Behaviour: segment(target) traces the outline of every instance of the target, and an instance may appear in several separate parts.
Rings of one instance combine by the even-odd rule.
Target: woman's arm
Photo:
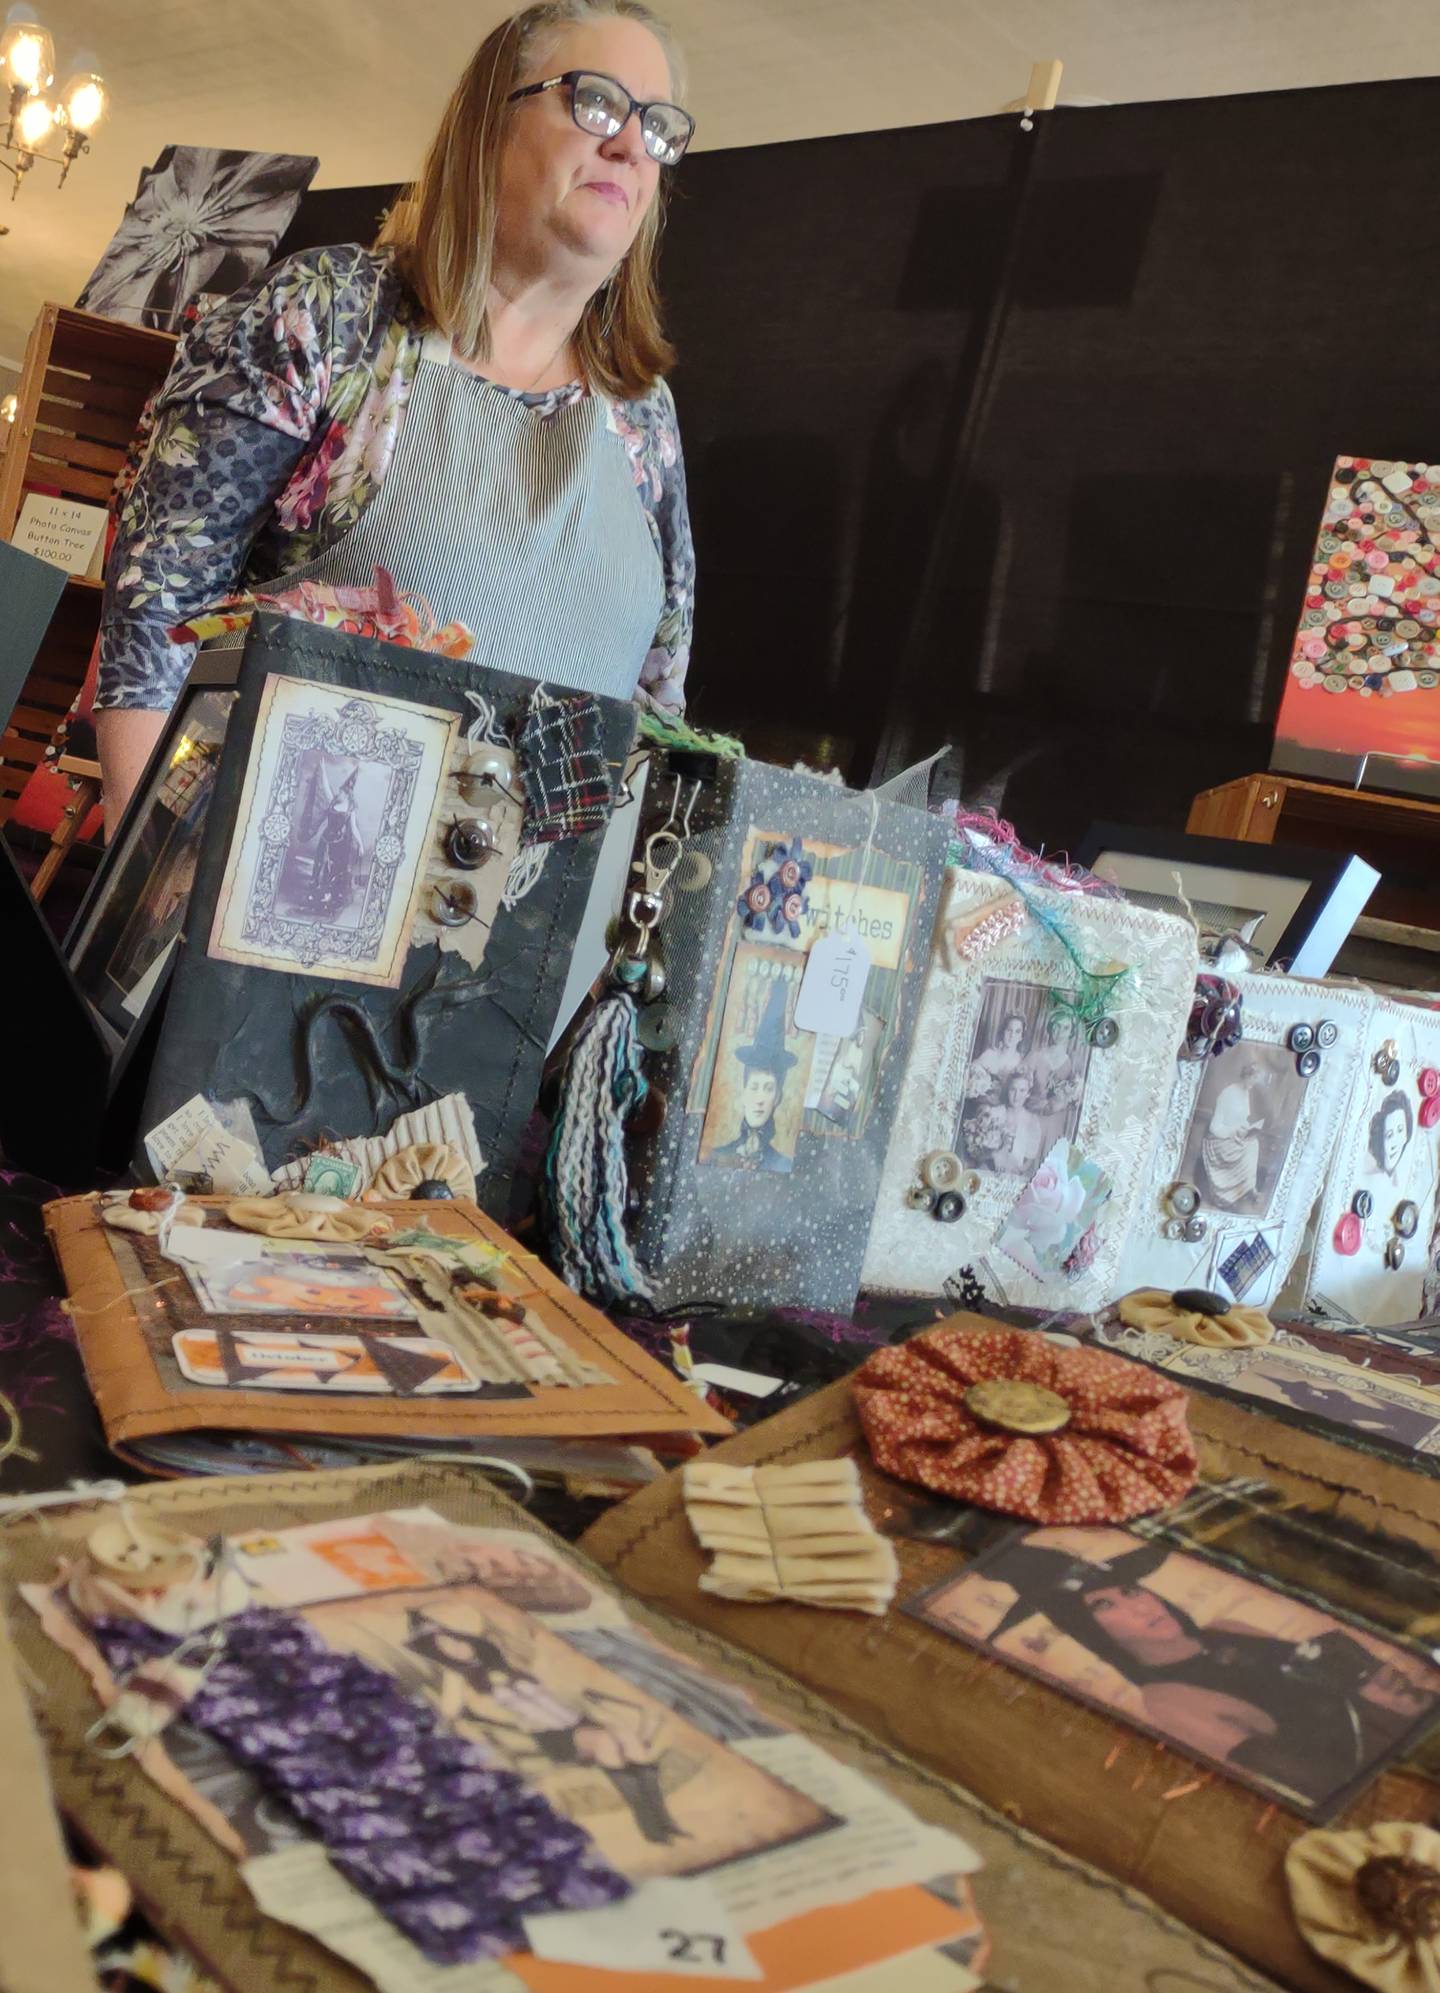
[[[668,384],[660,380],[644,399],[621,412],[642,499],[654,523],[664,574],[664,603],[654,640],[642,668],[636,696],[644,705],[663,714],[678,715],[685,709],[684,685],[690,654],[694,608],[695,557],[688,508],[685,468],[674,401]]]
[[[332,307],[355,252],[316,251],[297,257],[215,309],[183,342],[154,409],[154,427],[141,466],[120,508],[115,542],[107,562],[96,705],[108,827],[112,829],[193,661],[194,645],[171,643],[168,630],[235,589],[255,538],[325,425],[326,401],[334,374],[347,357],[334,349]]]

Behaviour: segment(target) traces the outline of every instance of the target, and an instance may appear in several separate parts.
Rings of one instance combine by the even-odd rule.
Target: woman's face
[[[1189,1652],[1194,1643],[1160,1597],[1145,1588],[1116,1585],[1085,1593],[1085,1601],[1099,1627],[1136,1658],[1143,1661],[1165,1661],[1180,1647]]]
[[[607,139],[580,130],[572,120],[569,89],[562,87],[516,103],[502,160],[497,244],[503,257],[528,269],[560,259],[585,262],[598,285],[629,250],[657,190],[660,168],[644,149],[638,118],[632,116],[619,133]],[[539,82],[578,68],[614,77],[639,102],[673,100],[668,61],[658,40],[638,21],[616,18],[569,26],[541,53],[522,81]]]
[[[1004,1050],[1019,1051],[1024,1033],[1023,1021],[1018,1017],[1012,1016],[1006,1020],[1002,1030],[1001,1043]]]
[[[770,1119],[778,1099],[779,1089],[775,1076],[767,1070],[752,1066],[747,1072],[742,1088],[741,1102],[743,1119],[746,1126],[753,1129],[763,1128]]]
[[[1016,1073],[1008,1083],[1006,1089],[1006,1097],[1009,1105],[1016,1108],[1023,1107],[1028,1096],[1030,1084],[1028,1076],[1022,1073]]]
[[[1400,1107],[1394,1107],[1386,1114],[1382,1123],[1380,1148],[1383,1167],[1388,1173],[1394,1170],[1404,1152],[1408,1138],[1406,1118]]]

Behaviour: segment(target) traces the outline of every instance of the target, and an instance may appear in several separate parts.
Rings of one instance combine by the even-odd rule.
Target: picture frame
[[[1360,857],[1294,847],[1205,837],[1154,828],[1094,823],[1072,856],[1102,879],[1120,889],[1133,904],[1193,915],[1202,932],[1201,950],[1232,930],[1256,953],[1255,967],[1279,966],[1304,976],[1325,976],[1380,881],[1380,874]]]
[[[111,1087],[117,1084],[167,989],[219,758],[236,696],[239,650],[200,651],[132,798],[66,934],[62,952],[109,1050]]]

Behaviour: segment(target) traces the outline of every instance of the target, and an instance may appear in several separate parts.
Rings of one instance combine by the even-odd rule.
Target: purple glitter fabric
[[[526,1948],[522,1919],[528,1914],[601,1906],[627,1895],[632,1885],[599,1858],[584,1832],[515,1774],[448,1730],[429,1705],[405,1695],[387,1674],[356,1656],[333,1652],[304,1622],[284,1613],[256,1609],[227,1622],[225,1649],[186,1710],[187,1720],[219,1739],[313,1829],[336,1867],[435,1964],[460,1964]],[[137,1622],[106,1619],[92,1622],[93,1635],[116,1675],[175,1644]]]

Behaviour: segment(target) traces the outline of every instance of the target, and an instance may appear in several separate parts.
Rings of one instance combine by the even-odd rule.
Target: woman
[[[1410,1102],[1404,1093],[1398,1089],[1388,1094],[1370,1120],[1368,1142],[1372,1163],[1371,1174],[1384,1175],[1393,1184],[1398,1182],[1397,1172],[1413,1136],[1413,1117]]]
[[[1005,1146],[996,1154],[995,1167],[1001,1171],[1030,1177],[1044,1151],[1041,1145],[1041,1120],[1028,1107],[1032,1085],[1029,1070],[1022,1068],[1015,1071],[1003,1085],[1003,1112],[1007,1132]]]
[[[761,1024],[752,1042],[735,1047],[734,1056],[745,1070],[740,1089],[740,1129],[734,1140],[714,1150],[713,1161],[773,1173],[792,1173],[794,1159],[776,1144],[776,1116],[787,1075],[796,1058],[785,1046],[787,987],[778,983],[772,988]]]
[[[1012,1013],[1004,1019],[999,1033],[989,1046],[972,1061],[966,1089],[968,1097],[996,1099],[1003,1096],[1005,1082],[1015,1073],[1025,1059],[1026,1022],[1022,1015]]]
[[[406,1648],[411,1654],[459,1677],[472,1699],[468,1713],[493,1741],[499,1732],[514,1731],[551,1767],[591,1767],[604,1773],[645,1841],[661,1846],[689,1836],[668,1810],[658,1765],[657,1734],[664,1719],[661,1712],[592,1690],[579,1691],[578,1708],[552,1691],[534,1675],[513,1664],[498,1633],[466,1633],[413,1608],[407,1614]],[[616,1713],[600,1717],[592,1708],[601,1703]]]
[[[1077,1022],[1072,1015],[1063,1011],[1053,1011],[1045,1023],[1043,1041],[1032,1058],[1033,1093],[1040,1115],[1039,1152],[1047,1155],[1055,1141],[1069,1134],[1076,1126],[1082,1079],[1076,1061]]]
[[[1238,1080],[1220,1089],[1201,1148],[1202,1161],[1215,1203],[1234,1210],[1257,1195],[1260,1161],[1260,1132],[1265,1126],[1265,1113],[1255,1111],[1254,1098],[1268,1086],[1269,1075],[1263,1065],[1252,1059],[1243,1064]]]
[[[353,246],[304,252],[214,310],[185,341],[156,407],[150,445],[121,511],[107,574],[96,706],[108,825],[114,829],[194,656],[167,632],[238,586],[369,585],[378,564],[445,621],[472,631],[474,661],[679,712],[690,638],[694,567],[674,403],[662,375],[674,356],[661,331],[654,274],[666,172],[684,154],[694,123],[672,100],[678,87],[664,30],[640,0],[544,0],[507,20],[483,42],[453,95],[418,181],[391,214],[376,251]]]
[[[1150,1543],[1091,1567],[1047,1549],[1022,1547],[987,1561],[987,1575],[1005,1580],[1019,1595],[991,1636],[992,1645],[1038,1612],[1138,1691],[1145,1720],[1180,1744],[1312,1798],[1322,1798],[1356,1776],[1372,1755],[1389,1717],[1376,1714],[1366,1687],[1377,1666],[1375,1657],[1337,1626],[1307,1641],[1287,1641],[1222,1621],[1203,1625],[1147,1583],[1173,1554],[1165,1544]]]

